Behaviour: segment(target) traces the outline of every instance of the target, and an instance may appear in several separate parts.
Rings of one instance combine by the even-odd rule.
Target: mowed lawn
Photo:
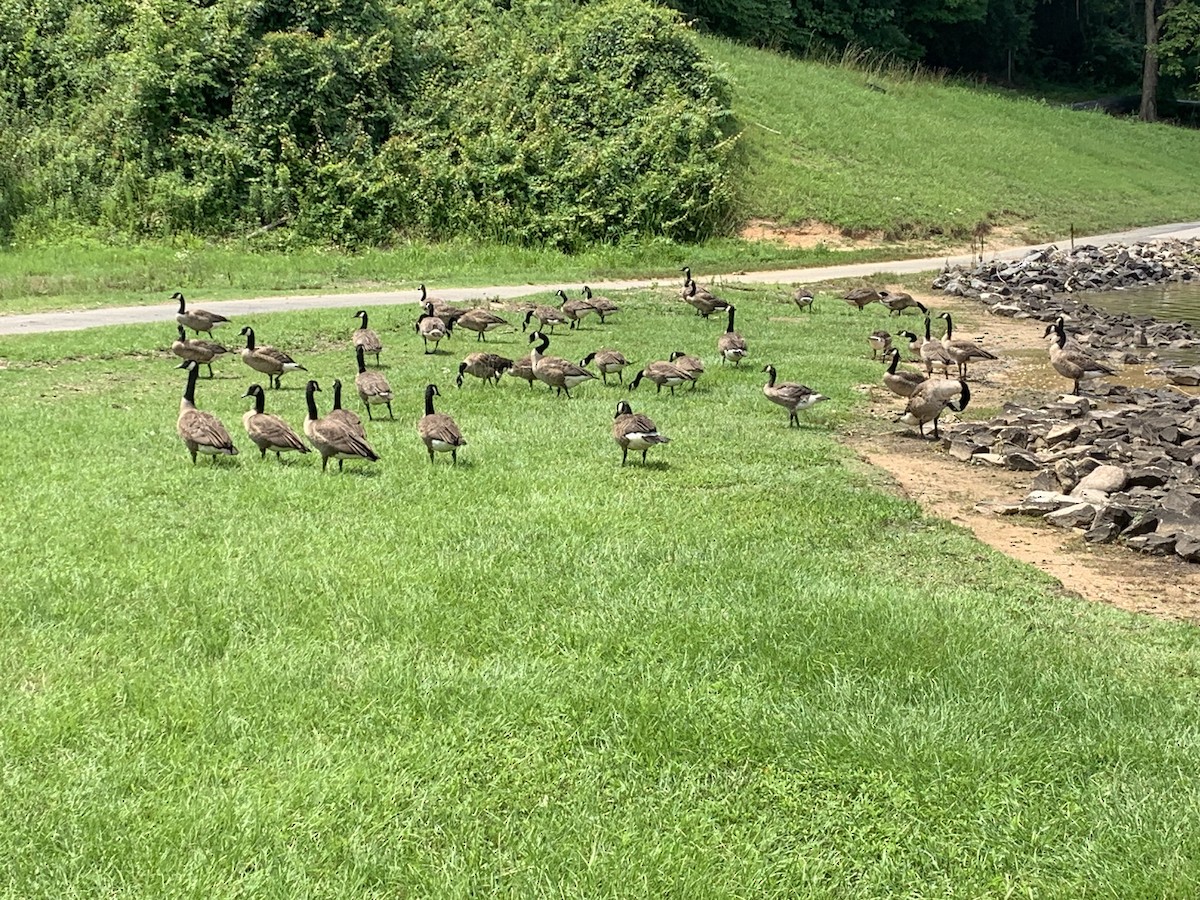
[[[165,351],[174,330],[164,325],[0,340],[0,482],[2,486],[0,678],[0,894],[7,897],[127,896],[132,897],[1191,897],[1200,889],[1200,741],[1197,712],[1200,641],[1196,629],[1086,604],[888,492],[836,437],[858,414],[859,386],[880,377],[862,339],[887,318],[882,306],[859,313],[825,296],[812,316],[797,315],[782,289],[731,290],[752,356],[737,370],[718,365],[714,345],[725,324],[651,291],[619,296],[620,316],[553,337],[549,352],[574,359],[607,345],[642,363],[679,349],[704,356],[709,369],[694,392],[584,384],[569,401],[506,376],[500,387],[452,384],[458,359],[477,347],[472,335],[456,335],[437,356],[422,356],[412,306],[373,310],[398,415],[367,425],[381,461],[322,473],[317,455],[261,460],[240,426],[252,373],[235,357],[198,384],[197,404],[222,416],[242,454],[193,466],[174,429],[184,375]],[[326,410],[333,377],[354,381],[348,310],[260,317],[257,339],[289,349],[321,383]],[[456,466],[429,463],[414,428],[429,381],[470,442]],[[673,441],[623,469],[609,427],[619,398],[652,417]],[[761,393],[766,362],[831,396],[794,427]],[[304,373],[289,373],[267,407],[301,426]],[[529,350],[521,332],[495,335],[487,347],[516,358]]]

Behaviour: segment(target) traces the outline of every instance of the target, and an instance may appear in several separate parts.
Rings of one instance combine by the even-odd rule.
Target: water
[[[1103,310],[1114,312],[1125,312],[1137,315],[1147,315],[1166,321],[1181,321],[1200,329],[1200,282],[1168,282],[1156,286],[1073,295],[1077,299]]]

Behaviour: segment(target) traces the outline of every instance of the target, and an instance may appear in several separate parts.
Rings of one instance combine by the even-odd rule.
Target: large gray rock
[[[1097,491],[1107,494],[1114,493],[1124,488],[1128,480],[1128,475],[1124,467],[1109,465],[1100,465],[1082,478],[1072,491],[1073,496],[1079,496],[1081,491]]]
[[[1072,528],[1091,528],[1097,509],[1089,503],[1079,503],[1045,514],[1044,518],[1048,523],[1057,527]]]

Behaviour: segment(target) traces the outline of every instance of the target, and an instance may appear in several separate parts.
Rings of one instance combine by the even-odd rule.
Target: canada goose
[[[645,415],[633,413],[630,404],[622,399],[617,406],[613,427],[613,438],[622,450],[622,467],[626,464],[628,450],[632,448],[642,452],[643,465],[646,463],[646,453],[650,447],[671,442],[668,437],[659,433],[656,424]]]
[[[502,374],[513,366],[513,360],[493,353],[471,353],[459,365],[456,385],[461,388],[466,373],[485,381],[499,385]]]
[[[695,377],[684,369],[672,363],[664,361],[656,361],[648,364],[640,371],[631,383],[631,389],[636,389],[644,378],[656,384],[656,393],[660,393],[663,386],[668,386],[672,395],[676,386],[682,384],[695,381]]]
[[[1043,334],[1043,338],[1049,338],[1051,345],[1058,342],[1057,326],[1058,320],[1063,320],[1064,324],[1064,335],[1066,339],[1063,349],[1088,353],[1088,348],[1074,337],[1065,334],[1065,320],[1060,316],[1054,322],[1047,325]]]
[[[239,333],[246,338],[246,347],[241,350],[242,360],[251,368],[270,377],[271,388],[281,388],[281,376],[286,372],[295,370],[306,371],[305,367],[297,363],[287,354],[269,345],[256,345],[255,333],[251,327],[246,326]]]
[[[321,390],[316,380],[308,380],[306,387],[307,414],[304,423],[304,432],[322,458],[322,472],[326,470],[329,458],[336,458],[341,472],[344,459],[363,459],[374,462],[380,458],[367,442],[364,436],[347,424],[344,420],[331,417],[319,418],[314,393]]]
[[[425,284],[419,284],[420,297],[417,302],[420,307],[430,306],[432,314],[443,320],[447,324],[451,326],[457,324],[457,320],[469,310],[454,306],[437,297],[428,296]]]
[[[802,384],[791,382],[776,384],[776,368],[772,365],[767,365],[761,370],[768,373],[768,382],[763,387],[763,393],[771,401],[782,406],[789,411],[789,428],[793,425],[799,426],[797,412],[829,398]]]
[[[286,422],[278,416],[265,413],[265,394],[261,386],[255,383],[250,385],[243,397],[253,397],[255,404],[254,409],[247,411],[242,420],[246,431],[251,440],[260,450],[260,459],[265,459],[265,453],[272,450],[281,461],[281,452],[296,451],[303,454],[310,452],[309,448]]]
[[[946,330],[942,345],[951,358],[957,365],[959,378],[965,380],[967,376],[966,366],[972,359],[989,360],[996,360],[996,356],[973,341],[953,339],[953,326],[951,314],[947,312],[943,312],[938,316],[946,321]]]
[[[618,375],[619,382],[623,383],[623,376],[622,371],[629,363],[621,352],[604,348],[591,352],[581,360],[580,365],[585,367],[594,361],[597,369],[601,374],[603,383],[607,383],[607,374],[614,373]]]
[[[680,269],[684,276],[684,291],[686,292],[692,284],[695,286],[693,293],[697,293],[703,296],[713,297],[717,296],[712,291],[711,286],[699,283],[694,280],[692,274],[690,267],[685,266]]]
[[[915,307],[923,314],[927,314],[927,308],[909,294],[904,292],[890,292],[882,289],[878,294],[879,302],[889,309],[889,313],[901,315],[903,310]]]
[[[176,367],[188,371],[187,383],[180,403],[177,425],[177,432],[187,448],[195,465],[198,453],[209,455],[234,455],[238,453],[226,428],[216,416],[211,413],[197,409],[195,405],[195,389],[200,365],[194,360],[186,360]]]
[[[1060,375],[1073,381],[1073,394],[1080,394],[1080,381],[1107,375],[1117,375],[1115,370],[1093,358],[1081,349],[1072,349],[1067,346],[1064,319],[1060,316],[1056,320],[1053,326],[1055,337],[1049,348],[1049,358],[1052,366]]]
[[[539,380],[556,389],[559,394],[564,393],[570,398],[569,389],[596,376],[581,366],[562,358],[542,356],[549,345],[549,338],[538,330],[530,335],[529,342],[539,342],[531,351],[531,361],[534,374]]]
[[[734,319],[736,308],[731,304],[728,308],[728,316],[727,329],[719,338],[717,344],[718,351],[721,355],[722,365],[728,360],[734,361],[735,366],[740,366],[740,361],[748,355],[747,345],[743,337],[734,330]]]
[[[552,334],[555,325],[570,325],[570,320],[558,309],[544,305],[537,305],[527,311],[523,321],[522,332],[527,329],[532,318],[536,317],[540,324],[539,329],[549,329]]]
[[[703,362],[699,357],[687,355],[682,351],[676,350],[671,353],[669,357],[669,361],[691,375],[693,379],[692,387],[694,390],[699,377],[705,372],[705,367]]]
[[[949,379],[937,380],[927,379],[915,388],[908,400],[905,411],[897,420],[909,425],[917,425],[921,436],[924,437],[924,425],[932,420],[934,428],[933,434],[934,438],[939,437],[938,420],[947,408],[957,412],[965,410],[970,400],[970,390],[967,382],[957,379]]]
[[[338,379],[334,379],[332,392],[333,400],[331,411],[325,419],[331,421],[336,421],[344,424],[365,440],[366,431],[360,417],[351,410],[342,407],[342,382]]]
[[[200,339],[188,339],[183,325],[177,325],[178,337],[172,344],[172,353],[184,360],[190,359],[207,366],[209,373],[209,379],[213,377],[211,362],[216,357],[230,352],[228,348],[218,343]]]
[[[455,325],[477,333],[477,341],[486,341],[485,334],[500,327],[509,325],[506,320],[486,309],[477,308],[466,311],[459,317]]]
[[[354,331],[352,335],[354,346],[361,349],[365,352],[374,354],[377,366],[379,365],[379,355],[382,349],[382,344],[377,333],[368,327],[368,313],[364,310],[360,310],[353,315],[361,320],[360,327]]]
[[[880,296],[878,290],[868,287],[860,287],[851,289],[844,294],[843,298],[847,303],[861,311],[869,304],[878,300]]]
[[[876,359],[880,353],[886,354],[891,348],[891,335],[885,330],[876,330],[871,333],[867,339],[872,351],[872,359]]]
[[[814,296],[811,290],[807,288],[802,287],[796,289],[792,294],[792,300],[802,312],[806,310],[811,313],[813,309]]]
[[[394,418],[391,406],[393,392],[385,376],[378,372],[369,372],[366,367],[364,358],[365,348],[361,346],[356,346],[356,358],[358,373],[355,378],[355,385],[359,396],[367,410],[369,419],[373,421],[373,415],[371,409],[372,404],[381,404],[386,406],[390,419]]]
[[[435,384],[427,384],[425,391],[425,414],[419,421],[417,427],[418,432],[427,449],[432,464],[435,452],[450,452],[454,465],[457,460],[457,449],[468,444],[453,418],[449,415],[436,413],[433,404],[433,396],[441,396]]]
[[[917,387],[926,380],[926,376],[920,373],[909,370],[898,370],[897,366],[900,360],[900,353],[898,349],[893,348],[889,351],[890,361],[883,377],[883,384],[894,393],[905,398],[910,397]]]
[[[179,325],[193,329],[197,335],[201,332],[208,333],[212,338],[212,329],[220,326],[230,321],[227,317],[201,309],[186,310],[186,303],[184,295],[180,292],[175,292],[170,299],[179,301],[179,311],[175,318]]]
[[[683,296],[684,300],[695,308],[698,315],[706,319],[715,311],[719,309],[726,309],[730,306],[726,301],[707,292],[700,293],[695,282],[691,282],[685,289]]]
[[[581,299],[569,299],[564,290],[558,289],[555,294],[561,299],[560,310],[570,322],[570,329],[576,329],[580,321],[590,313],[595,311],[593,306],[588,301]]]
[[[606,316],[613,315],[620,312],[620,307],[614,303],[611,299],[605,296],[593,296],[592,290],[588,285],[584,285],[582,289],[584,295],[584,299],[595,309],[599,317],[601,324],[604,324]]]
[[[508,374],[513,377],[526,380],[531,390],[536,377],[533,371],[532,360],[531,355],[527,355],[514,362],[513,366],[508,370]]]
[[[414,329],[423,339],[426,355],[436,352],[439,342],[450,334],[452,326],[440,317],[434,314],[432,304],[425,303],[423,312],[415,324]],[[429,350],[429,341],[434,342],[434,351]]]
[[[906,340],[910,354],[909,361],[916,362],[921,362],[920,355],[920,348],[923,340],[911,331],[904,330],[895,333],[895,336],[902,337]]]
[[[948,374],[948,366],[954,362],[940,340],[933,338],[931,332],[931,321],[928,315],[925,319],[925,338],[920,347],[919,354],[926,367],[927,374],[932,376],[932,369],[934,365],[941,367],[943,375]]]

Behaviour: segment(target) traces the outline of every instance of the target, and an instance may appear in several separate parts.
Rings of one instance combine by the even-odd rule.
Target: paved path
[[[103,326],[173,321],[178,307],[172,304],[0,316],[0,336],[77,330]],[[800,284],[847,278],[864,278],[884,273],[907,274],[941,269],[944,265],[970,265],[971,255],[956,256],[852,264],[835,266],[703,276],[706,281]],[[256,314],[324,308],[364,307],[416,302],[417,290],[265,297],[226,301],[205,301],[196,305],[232,318]],[[1129,243],[1156,239],[1200,237],[1200,221],[1157,226],[1110,234],[1076,237],[1075,244]],[[562,284],[520,285],[465,288],[438,288],[436,296],[448,301],[473,300],[488,297],[510,300],[534,294],[552,293]],[[620,281],[591,282],[596,291],[645,288],[663,285],[662,278]],[[988,259],[1014,259],[1051,244],[1037,244],[989,253]]]

